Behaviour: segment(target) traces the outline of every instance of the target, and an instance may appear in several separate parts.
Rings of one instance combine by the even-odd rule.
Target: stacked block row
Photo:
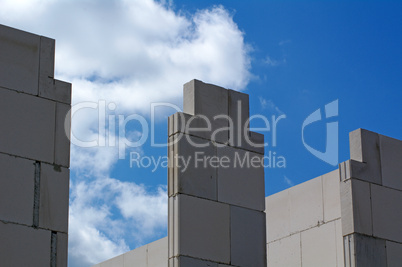
[[[129,267],[133,266],[138,267],[168,267],[167,257],[168,259],[168,238],[166,237],[148,244],[113,258],[101,263],[97,264],[91,267]]]
[[[402,219],[402,141],[361,129],[359,129],[350,133],[350,149],[351,159],[340,164],[340,185],[342,220],[342,234],[344,239],[345,259],[345,266],[398,266],[402,260],[402,233],[401,229]]]
[[[71,99],[71,84],[54,79],[54,54],[55,44],[54,40],[0,25],[0,114],[0,123],[3,127],[0,131],[0,164],[2,172],[0,178],[0,236],[4,237],[0,243],[0,257],[4,266],[67,266],[68,212],[69,188],[69,155],[70,147],[69,136],[70,132],[68,115]]]
[[[169,117],[169,146],[168,151],[170,163],[168,178],[169,210],[169,266],[217,266],[266,266],[265,228],[265,206],[263,156],[263,136],[248,130],[248,95],[194,80],[184,85],[184,113],[177,113]],[[232,123],[243,127],[236,131]]]
[[[331,172],[281,192],[277,193],[266,198],[267,242],[267,262],[269,267],[282,266],[343,266],[343,243],[341,226],[341,210],[339,188],[339,171],[335,170]]]

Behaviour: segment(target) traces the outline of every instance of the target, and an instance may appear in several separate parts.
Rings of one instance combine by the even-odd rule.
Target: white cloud
[[[160,187],[153,193],[148,192],[144,186],[128,182],[123,182],[112,178],[104,177],[89,181],[82,181],[71,184],[69,238],[69,260],[71,266],[88,266],[105,260],[129,250],[127,243],[128,238],[138,244],[142,244],[145,239],[166,232],[167,216],[167,193],[165,187]]]
[[[73,104],[89,101],[97,103],[105,99],[107,104],[113,101],[117,107],[113,114],[148,114],[151,102],[161,101],[179,104],[182,94],[182,84],[194,78],[236,90],[244,90],[252,75],[250,71],[250,48],[244,41],[244,34],[239,30],[232,17],[221,5],[192,14],[171,9],[172,3],[156,2],[151,0],[79,1],[57,0],[0,0],[0,18],[3,24],[56,39],[56,78],[73,83]],[[73,145],[71,152],[72,185],[71,189],[69,254],[71,266],[85,266],[111,257],[128,250],[128,240],[135,240],[140,245],[142,240],[152,235],[157,236],[158,231],[166,226],[166,190],[159,187],[152,195],[144,186],[107,178],[118,159],[118,147],[105,147],[83,148]],[[107,143],[107,135],[99,137],[97,110],[87,111],[73,117],[72,128],[74,135],[85,141],[96,140]]]

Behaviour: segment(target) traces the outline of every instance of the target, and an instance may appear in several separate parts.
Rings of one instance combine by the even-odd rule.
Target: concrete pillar
[[[64,125],[68,113],[71,101],[71,84],[54,79],[54,62],[55,40],[0,25],[0,171],[0,252],[1,266],[67,266],[68,214],[69,192],[69,154],[70,150],[69,129],[65,130]]]
[[[220,266],[266,266],[266,231],[263,157],[264,151],[263,145],[264,141],[263,135],[248,131],[249,108],[248,95],[195,80],[184,85],[184,112],[175,114],[169,117],[169,145],[168,149],[169,163],[168,179],[169,213],[168,237],[169,241],[169,267]]]

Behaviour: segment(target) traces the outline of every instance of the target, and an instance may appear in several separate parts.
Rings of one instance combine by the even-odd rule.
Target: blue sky
[[[265,152],[284,157],[286,168],[272,167],[265,170],[266,192],[267,196],[338,168],[316,157],[306,149],[302,141],[302,126],[305,119],[317,109],[323,110],[328,103],[338,100],[338,115],[311,124],[304,129],[305,143],[323,153],[326,142],[326,123],[338,122],[339,152],[337,163],[349,159],[348,133],[358,128],[363,128],[396,138],[402,139],[402,1],[182,1],[156,2],[149,0],[82,1],[34,0],[16,1],[0,0],[0,23],[56,39],[56,78],[73,82],[73,105],[86,102],[96,103],[97,109],[80,113],[73,117],[73,134],[79,139],[103,141],[99,134],[98,111],[104,102],[107,116],[129,115],[138,114],[150,122],[150,102],[170,102],[182,108],[182,85],[194,78],[244,92],[250,95],[250,115],[259,114],[267,117],[285,115],[278,123],[276,145],[272,144],[272,131],[264,133],[268,145]],[[129,151],[148,157],[166,156],[167,147],[153,147],[148,138],[143,146],[126,150],[125,159],[119,159],[117,148],[112,146],[85,148],[73,145],[71,152],[71,166],[69,267],[89,266],[167,235],[166,168],[130,168]],[[165,142],[167,134],[167,117],[175,112],[172,108],[157,109],[155,128],[157,142]],[[126,134],[132,141],[138,140],[144,133],[138,120],[127,123]],[[251,127],[262,127],[262,120],[251,122]],[[114,103],[116,109],[110,109],[109,103]]]

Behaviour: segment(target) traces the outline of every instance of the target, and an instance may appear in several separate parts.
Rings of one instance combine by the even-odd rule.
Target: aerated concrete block
[[[316,226],[322,223],[323,219],[323,204],[322,187],[322,183],[321,176],[293,187],[289,188],[290,206],[290,232],[293,233]]]
[[[148,262],[147,260],[148,266],[146,267],[167,267],[168,265],[168,237],[166,237],[159,240],[153,242],[147,245],[148,252],[147,254]]]
[[[183,135],[174,145],[174,155],[173,159],[174,163],[173,172],[174,178],[173,183],[174,189],[173,194],[182,193],[189,195],[215,200],[217,199],[216,178],[217,175],[216,164],[211,162],[211,158],[216,158],[216,148],[212,143],[207,140],[188,135]]]
[[[386,241],[386,246],[387,262],[387,266],[390,267],[400,267],[400,266],[402,262],[402,244],[389,241]]]
[[[33,95],[38,95],[38,90],[39,66],[40,44],[40,36],[18,30],[2,25],[0,25],[0,87],[2,87],[22,92]],[[25,107],[22,105],[18,105],[18,107]]]
[[[124,265],[117,265],[117,263],[115,263],[114,267],[132,266],[141,267],[148,267],[147,264],[147,245],[140,247],[130,251],[120,256],[123,258]],[[166,257],[166,261],[167,263],[167,259]]]
[[[381,166],[382,181],[382,185],[396,189],[402,190],[402,141],[385,136],[379,135],[380,146]]]
[[[183,96],[184,100],[183,105],[183,112],[192,115],[203,115],[211,121],[213,126],[212,131],[229,127],[228,116],[228,90],[218,86],[204,83],[198,80],[192,80],[184,85]],[[228,131],[223,131],[217,135],[217,140],[223,143],[227,142],[229,137]]]
[[[218,143],[217,146],[220,144],[227,143],[227,137],[229,134],[229,127],[221,127],[221,125],[214,120],[211,120],[207,117],[203,115],[190,115],[182,112],[178,112],[170,116],[170,120],[169,125],[172,127],[169,130],[169,136],[179,133],[185,133],[194,136],[202,138],[211,140]]]
[[[221,165],[218,169],[218,201],[239,206],[261,211],[265,211],[265,193],[263,159],[261,155],[251,152],[231,147],[226,146],[217,148],[217,155],[219,160],[227,159],[226,163]]]
[[[232,90],[228,90],[228,106],[230,121],[229,127],[232,125],[231,129],[229,133],[229,141],[231,146],[242,147],[245,141],[245,135],[248,135],[249,124],[248,119],[249,121],[249,95]]]
[[[179,256],[183,255],[210,261],[225,263],[230,263],[230,210],[229,205],[186,195],[180,194],[174,197],[177,201],[177,206],[175,210],[174,218],[175,222],[174,228],[177,240],[173,242],[177,248],[174,252],[174,256]],[[173,234],[169,231],[169,235]]]
[[[339,164],[339,168],[341,181],[345,181],[345,180],[353,178],[358,179],[364,181],[371,182],[375,179],[369,178],[373,176],[371,175],[369,165],[366,163],[353,160],[349,160]]]
[[[169,197],[174,195],[175,193],[175,186],[174,182],[175,176],[174,178],[175,168],[175,161],[174,159],[177,154],[174,149],[175,143],[174,145],[175,140],[176,140],[174,136],[169,136],[168,139],[168,195]]]
[[[338,169],[331,172],[321,176],[323,185],[323,193],[324,215],[324,221],[327,222],[341,217],[341,213],[340,190],[340,184],[339,169]]]
[[[57,267],[67,267],[68,257],[68,235],[64,233],[58,232],[57,235]]]
[[[201,114],[206,116],[212,120],[214,116],[223,114],[228,116],[228,90],[224,88],[212,84],[208,84],[198,80],[194,79],[184,85],[183,92],[183,112],[192,115],[197,115]]]
[[[214,121],[210,121],[207,117],[200,115],[191,115],[184,113],[176,113],[173,115],[174,119],[173,129],[174,133],[184,133],[206,139],[212,140],[212,133],[213,129],[212,124],[214,124]]]
[[[0,140],[8,140],[0,142],[0,152],[1,152],[46,162],[53,163],[54,157],[54,143],[55,121],[55,102],[24,94],[4,89],[0,89],[0,120],[0,124],[3,128],[9,130],[0,131]]]
[[[336,246],[337,262],[336,262],[338,267],[344,267],[344,249],[343,244],[342,227],[342,223],[341,219],[338,219],[334,221],[335,223],[335,236]]]
[[[218,263],[202,260],[189,257],[181,256],[178,259],[179,266],[182,267],[218,267]]]
[[[71,83],[69,83],[51,78],[46,78],[41,84],[39,88],[39,96],[45,98],[53,100],[62,103],[67,104],[71,104],[71,87],[72,87]]]
[[[336,241],[335,222],[330,222],[320,226],[312,228],[308,230],[301,232],[301,240],[302,262],[302,266],[336,266],[337,258],[336,252],[337,246]]]
[[[70,145],[71,123],[71,116],[69,112],[71,107],[72,106],[60,103],[56,103],[56,120],[55,124],[56,129],[55,134],[55,156],[54,160],[55,164],[68,168],[70,164]]]
[[[375,238],[355,233],[350,235],[344,236],[345,260],[345,267],[355,267],[363,266],[368,267],[387,266],[386,259],[387,261],[386,255],[385,240]]]
[[[55,165],[41,164],[40,191],[39,225],[40,227],[66,233],[68,232],[68,218],[69,196],[69,169]]]
[[[266,208],[267,234],[267,242],[269,243],[273,241],[290,235],[290,203],[289,190],[285,190],[267,197],[266,200]]]
[[[54,77],[55,53],[55,40],[42,36],[40,38],[40,48],[39,71],[39,96],[44,97],[52,91],[53,91]]]
[[[0,234],[2,242],[0,242],[0,257],[2,266],[50,266],[51,238],[51,232],[45,230],[9,223],[4,223],[0,221]]]
[[[8,221],[28,225],[32,225],[33,221],[34,182],[34,174],[35,172],[34,161],[24,159],[3,154],[0,154],[0,168],[1,172],[0,177],[0,220]]]
[[[397,190],[371,184],[371,199],[373,227],[373,235],[378,237],[392,241],[402,243],[402,191]]]
[[[100,262],[100,267],[120,267],[124,266],[124,259],[123,255],[119,255],[121,256],[118,256],[108,260],[101,263]]]
[[[299,233],[268,243],[267,258],[268,262],[267,266],[270,267],[293,266],[301,266],[301,250],[300,233]]]
[[[349,179],[340,183],[341,212],[342,224],[342,235],[345,236],[355,232],[364,234],[368,235],[372,235],[372,215],[371,211],[370,188],[370,184],[366,182],[355,179]]]
[[[354,234],[355,238],[356,266],[365,266],[369,267],[386,266],[387,259],[385,245],[385,240],[366,236],[357,234]]]
[[[172,116],[171,114],[168,118],[168,137],[169,137],[174,134],[174,113]]]
[[[381,172],[380,151],[379,138],[377,133],[372,132],[362,129],[358,129],[349,133],[350,145],[350,158],[355,161],[362,162],[366,164],[365,168],[361,170],[361,174],[357,177],[353,176],[353,177],[370,182],[382,185]]]
[[[230,216],[231,224],[230,228],[231,234],[231,259],[230,264],[240,266],[266,267],[266,225],[265,214],[264,212],[247,209],[234,206],[231,206],[231,212]]]
[[[179,239],[178,238],[178,228],[177,226],[179,214],[178,213],[178,199],[174,197],[169,197],[168,200],[168,258],[170,259],[174,257],[176,255],[178,255],[178,248],[177,243]]]
[[[264,155],[264,135],[256,132],[249,131],[248,134],[248,136],[244,141],[241,148],[245,149],[246,150],[254,152],[259,154]]]

